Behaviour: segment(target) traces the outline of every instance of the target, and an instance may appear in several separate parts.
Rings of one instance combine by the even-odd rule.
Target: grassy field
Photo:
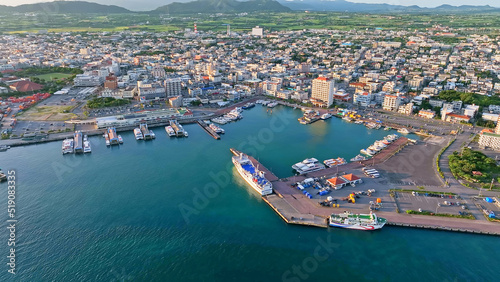
[[[371,29],[375,28],[401,30],[425,30],[435,25],[442,25],[454,28],[472,28],[471,33],[499,34],[500,20],[499,13],[447,15],[435,14],[373,14],[326,12],[312,12],[308,13],[296,11],[280,13],[250,13],[244,17],[234,14],[221,14],[216,16],[208,14],[184,15],[155,16],[140,13],[128,14],[97,15],[87,14],[83,15],[75,14],[54,14],[49,17],[33,17],[21,15],[3,15],[0,32],[13,33],[37,32],[39,30],[46,30],[50,32],[116,32],[127,30],[162,32],[169,32],[193,27],[194,22],[198,22],[198,31],[224,31],[226,27],[222,24],[230,24],[233,31],[250,31],[252,27],[258,25],[271,30],[293,30],[315,28],[322,28],[346,30],[355,29]]]
[[[72,74],[56,73],[50,73],[48,74],[39,75],[35,76],[35,77],[48,81],[50,81],[54,79],[58,79],[56,80],[67,78],[72,76]]]
[[[46,121],[63,121],[70,120],[74,117],[76,117],[76,115],[72,113],[68,113],[74,106],[35,106],[22,114],[21,116],[18,116],[18,120],[23,120]]]

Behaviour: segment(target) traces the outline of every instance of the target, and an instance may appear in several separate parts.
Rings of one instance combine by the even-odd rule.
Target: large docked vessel
[[[84,152],[83,145],[83,137],[81,131],[76,131],[74,134],[74,152],[77,153],[82,153]]]
[[[63,139],[62,146],[62,154],[74,153],[74,140],[69,138],[64,140]]]
[[[338,214],[332,214],[329,219],[329,225],[333,227],[337,227],[349,229],[364,230],[374,230],[382,228],[385,224],[388,221],[384,218],[377,217],[374,213],[370,212],[370,214],[353,214],[344,210],[344,213]]]
[[[238,155],[232,157],[232,161],[242,178],[256,191],[262,196],[270,194],[274,191],[272,189],[272,185],[265,177],[265,173],[257,169],[247,155],[241,153]]]
[[[187,133],[182,126],[182,125],[179,124],[177,120],[170,120],[170,127],[174,130],[175,134],[175,136],[180,137],[187,137]]]
[[[325,166],[318,161],[317,159],[313,158],[308,158],[301,162],[297,163],[292,166],[292,168],[300,174],[303,174],[311,172],[320,170],[325,169]]]
[[[140,128],[134,128],[134,133],[136,140],[140,140],[144,139]]]
[[[173,130],[172,126],[165,126],[165,129],[169,137],[175,137],[176,134],[175,133],[174,128]]]

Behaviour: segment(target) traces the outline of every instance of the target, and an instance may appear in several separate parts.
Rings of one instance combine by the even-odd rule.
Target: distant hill
[[[193,2],[181,3],[175,2],[158,8],[152,12],[159,13],[175,13],[179,14],[202,13],[210,13],[243,12],[265,11],[270,12],[283,12],[290,11],[290,8],[284,6],[278,2],[273,0],[251,0],[247,1],[225,0],[198,0]]]
[[[476,6],[466,5],[460,6],[444,5],[434,8],[423,8],[415,5],[411,6],[407,6],[386,4],[355,3],[344,0],[309,0],[305,1],[297,0],[277,0],[283,5],[293,10],[325,11],[348,12],[371,12],[375,13],[394,12],[401,12],[444,13],[457,13],[492,12],[500,12],[500,8],[497,8],[486,5],[487,6]]]
[[[118,13],[131,13],[131,11],[124,8],[112,5],[102,5],[100,4],[82,1],[56,1],[52,2],[46,2],[31,4],[26,4],[13,7],[7,6],[0,6],[0,11],[5,12],[34,13],[38,12],[47,13],[101,13],[105,14]]]

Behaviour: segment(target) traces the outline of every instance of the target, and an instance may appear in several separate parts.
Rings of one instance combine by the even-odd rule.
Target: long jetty
[[[195,121],[210,135],[217,140],[219,140],[221,137],[211,128],[204,122],[200,120]]]
[[[303,180],[308,177],[318,177],[336,174],[337,168],[329,168],[304,175],[296,176],[280,179],[254,158],[249,156],[254,166],[258,166],[260,170],[265,172],[266,178],[273,184],[273,194],[263,196],[262,199],[288,224],[311,226],[324,228],[328,228],[328,219],[333,211],[330,207],[323,207],[312,201],[305,196],[298,190],[291,187],[292,184]],[[396,212],[377,212],[377,215],[388,219],[387,225],[392,226],[418,228],[479,234],[500,236],[500,230],[499,226],[493,223],[467,219],[447,218],[429,216],[400,214]],[[395,154],[405,146],[409,142],[405,137],[399,142],[387,147],[384,156],[375,159],[374,163],[383,163],[391,156]],[[349,170],[359,168],[363,165],[373,164],[373,160],[370,161],[354,162],[339,167],[340,172]],[[234,155],[238,155],[242,152],[232,148],[230,150]]]

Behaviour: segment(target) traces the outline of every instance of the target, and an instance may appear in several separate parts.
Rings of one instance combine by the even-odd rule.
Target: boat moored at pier
[[[248,156],[242,153],[238,155],[232,157],[232,161],[241,177],[257,192],[262,196],[270,194],[273,192],[272,187],[272,183],[267,180],[263,171],[259,171],[254,165]]]
[[[338,214],[332,214],[329,218],[329,226],[342,228],[359,230],[363,230],[367,231],[380,229],[386,224],[387,220],[384,218],[377,217],[374,213],[370,212],[370,214],[353,214],[345,210],[344,213]]]
[[[136,140],[140,140],[144,139],[140,128],[136,128],[132,131],[134,131],[134,135],[136,139]]]
[[[298,173],[303,174],[324,169],[325,169],[325,166],[318,161],[317,159],[313,158],[308,158],[301,162],[295,164],[291,167]]]

